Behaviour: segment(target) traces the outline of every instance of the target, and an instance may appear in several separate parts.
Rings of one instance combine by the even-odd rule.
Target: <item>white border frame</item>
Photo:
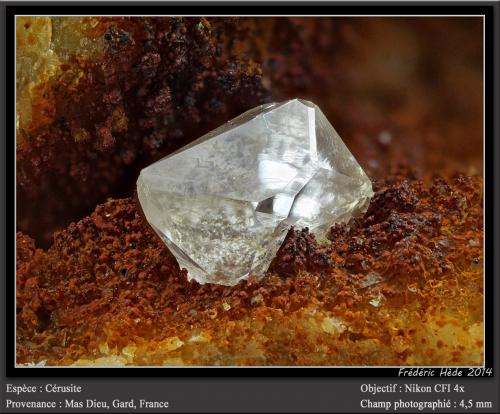
[[[413,17],[482,17],[483,29],[483,47],[482,51],[483,59],[483,136],[483,183],[486,177],[485,164],[485,146],[486,124],[485,117],[486,111],[485,98],[486,83],[485,72],[485,66],[486,52],[485,48],[486,18],[484,14],[458,15],[423,15],[409,14],[387,15],[353,15],[349,14],[327,15],[303,14],[297,15],[293,14],[281,15],[241,15],[209,14],[203,15],[193,14],[171,15],[127,14],[104,14],[60,15],[56,14],[50,15],[35,15],[15,14],[16,22],[14,26],[14,70],[16,81],[17,77],[16,65],[17,61],[17,47],[16,30],[18,17],[257,17],[349,17],[385,17],[390,18]],[[485,278],[486,269],[485,246],[485,228],[484,224],[486,209],[486,186],[483,184],[483,359],[481,366],[456,366],[452,365],[434,366],[341,366],[334,365],[322,366],[283,366],[277,365],[255,366],[168,366],[131,365],[119,366],[83,366],[21,365],[14,361],[15,368],[115,368],[123,369],[132,368],[178,368],[182,369],[201,368],[218,368],[222,369],[233,368],[300,368],[371,368],[424,369],[459,368],[463,369],[472,368],[484,368],[486,355],[486,337]],[[17,187],[16,176],[17,126],[17,110],[14,110],[14,127],[15,140],[14,151],[14,183],[15,192],[14,207],[14,216],[17,229]],[[16,315],[17,285],[14,280],[14,353],[17,358],[17,336]],[[15,231],[14,238],[14,261],[17,262],[17,240]],[[16,89],[14,95],[14,104],[17,109]]]

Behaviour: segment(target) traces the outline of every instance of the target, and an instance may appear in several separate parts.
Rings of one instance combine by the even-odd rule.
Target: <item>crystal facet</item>
[[[188,269],[188,277],[203,283],[234,285],[251,274],[258,277],[264,274],[283,241],[290,226],[306,227],[319,236],[336,222],[346,222],[355,214],[364,212],[373,193],[371,182],[319,108],[311,102],[295,99],[286,102],[263,105],[248,111],[172,154],[143,169],[137,183],[138,197],[146,218],[177,259],[180,266]]]

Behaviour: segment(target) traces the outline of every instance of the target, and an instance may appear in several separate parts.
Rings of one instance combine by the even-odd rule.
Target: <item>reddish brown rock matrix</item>
[[[202,331],[218,355],[185,345],[169,351],[169,358],[185,364],[371,364],[479,364],[482,357],[482,240],[482,180],[460,176],[451,180],[437,179],[430,185],[400,178],[378,182],[375,195],[366,214],[347,225],[335,225],[328,236],[331,241],[318,243],[306,229],[291,231],[265,277],[259,281],[252,279],[231,287],[188,282],[186,274],[143,219],[132,199],[111,200],[97,207],[94,213],[55,235],[54,245],[46,252],[36,248],[29,237],[18,232],[17,268],[17,363],[46,361],[50,364],[70,364],[82,358],[91,360],[108,355],[110,349],[126,354],[134,343],[136,364],[163,364],[166,356],[154,352],[167,341],[188,345],[195,332]],[[318,322],[326,339],[301,326],[306,311],[326,317]],[[247,335],[260,336],[258,357],[243,358],[247,349],[239,342]],[[285,336],[265,328],[269,318],[277,324],[294,324]],[[335,338],[324,333],[339,323],[343,327]],[[148,351],[135,351],[141,344],[147,344]],[[451,338],[445,329],[457,331]],[[321,346],[321,356],[313,347]]]
[[[73,56],[60,66],[61,74],[39,87],[44,92],[34,99],[31,123],[17,142],[18,226],[46,243],[51,240],[54,227],[66,226],[71,218],[85,215],[110,195],[130,192],[139,169],[161,155],[169,152],[241,112],[266,100],[268,94],[261,85],[261,71],[259,66],[235,51],[235,44],[245,32],[236,19],[164,18],[102,18],[92,34],[102,39],[103,54],[91,57]],[[35,116],[39,111],[47,113],[48,118]],[[41,208],[45,212],[41,215],[34,212]]]
[[[479,18],[85,18],[76,26],[61,18],[25,19],[17,26],[19,56],[42,74],[34,86],[18,90],[17,189],[17,363],[173,365],[183,364],[218,365],[481,365],[483,354],[483,261],[482,172],[482,24]],[[347,225],[333,226],[327,240],[318,241],[304,229],[290,232],[265,278],[243,282],[232,288],[187,282],[186,275],[143,220],[131,198],[115,199],[132,195],[139,169],[249,108],[269,100],[281,100],[302,96],[318,104],[373,180],[376,192],[366,215]],[[52,42],[54,49],[33,66],[30,59]],[[29,76],[17,79],[23,87]]]
[[[53,232],[88,214],[108,197],[122,197],[131,195],[139,169],[246,110],[266,101],[303,97],[318,104],[371,176],[383,178],[394,162],[403,160],[418,173],[429,170],[447,175],[456,170],[469,174],[479,173],[482,167],[482,51],[481,19],[468,18],[180,18],[102,17],[67,23],[62,18],[52,19],[52,42],[61,62],[52,68],[53,54],[47,58],[51,76],[38,83],[27,97],[20,93],[20,130],[17,142],[17,197],[18,229],[34,237],[41,246],[50,246]],[[50,36],[45,23],[24,18],[18,25],[18,52],[26,49],[28,57],[37,52],[37,42]]]

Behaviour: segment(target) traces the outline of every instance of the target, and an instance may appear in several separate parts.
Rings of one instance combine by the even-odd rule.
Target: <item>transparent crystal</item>
[[[379,283],[383,281],[383,278],[377,273],[372,271],[367,274],[362,280],[360,284],[362,288],[365,288]]]
[[[373,193],[371,182],[319,108],[311,102],[295,99],[285,102],[262,105],[241,115],[179,150],[142,170],[137,183],[138,198],[146,218],[177,259],[180,266],[188,270],[188,277],[200,282],[233,285],[251,275],[261,277],[266,271],[291,225],[301,228],[307,227],[319,237],[334,223],[348,221],[353,215],[364,212]]]

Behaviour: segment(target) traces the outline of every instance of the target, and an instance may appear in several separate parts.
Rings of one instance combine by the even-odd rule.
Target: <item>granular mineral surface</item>
[[[389,17],[245,17],[82,17],[18,16],[16,22],[17,125],[16,146],[17,245],[16,272],[16,363],[26,365],[475,365],[482,366],[484,353],[483,274],[483,23],[480,17],[393,18]],[[247,110],[271,102],[282,102],[299,96],[318,104],[372,182],[374,194],[366,212],[349,222],[333,225],[322,239],[299,225],[289,232],[262,279],[249,278],[229,287],[190,280],[143,216],[134,195],[138,172]]]
[[[259,281],[251,279],[230,287],[188,281],[186,275],[138,211],[133,199],[111,200],[97,207],[94,213],[57,234],[54,245],[46,251],[35,248],[33,240],[19,232],[17,255],[17,363],[44,362],[56,365],[468,365],[481,365],[483,353],[483,310],[482,240],[478,232],[482,225],[482,180],[458,177],[451,180],[438,179],[429,184],[401,178],[376,183],[376,193],[366,214],[352,225],[340,224],[330,229],[328,243],[319,244],[310,232],[298,229],[290,232],[265,277]]]

